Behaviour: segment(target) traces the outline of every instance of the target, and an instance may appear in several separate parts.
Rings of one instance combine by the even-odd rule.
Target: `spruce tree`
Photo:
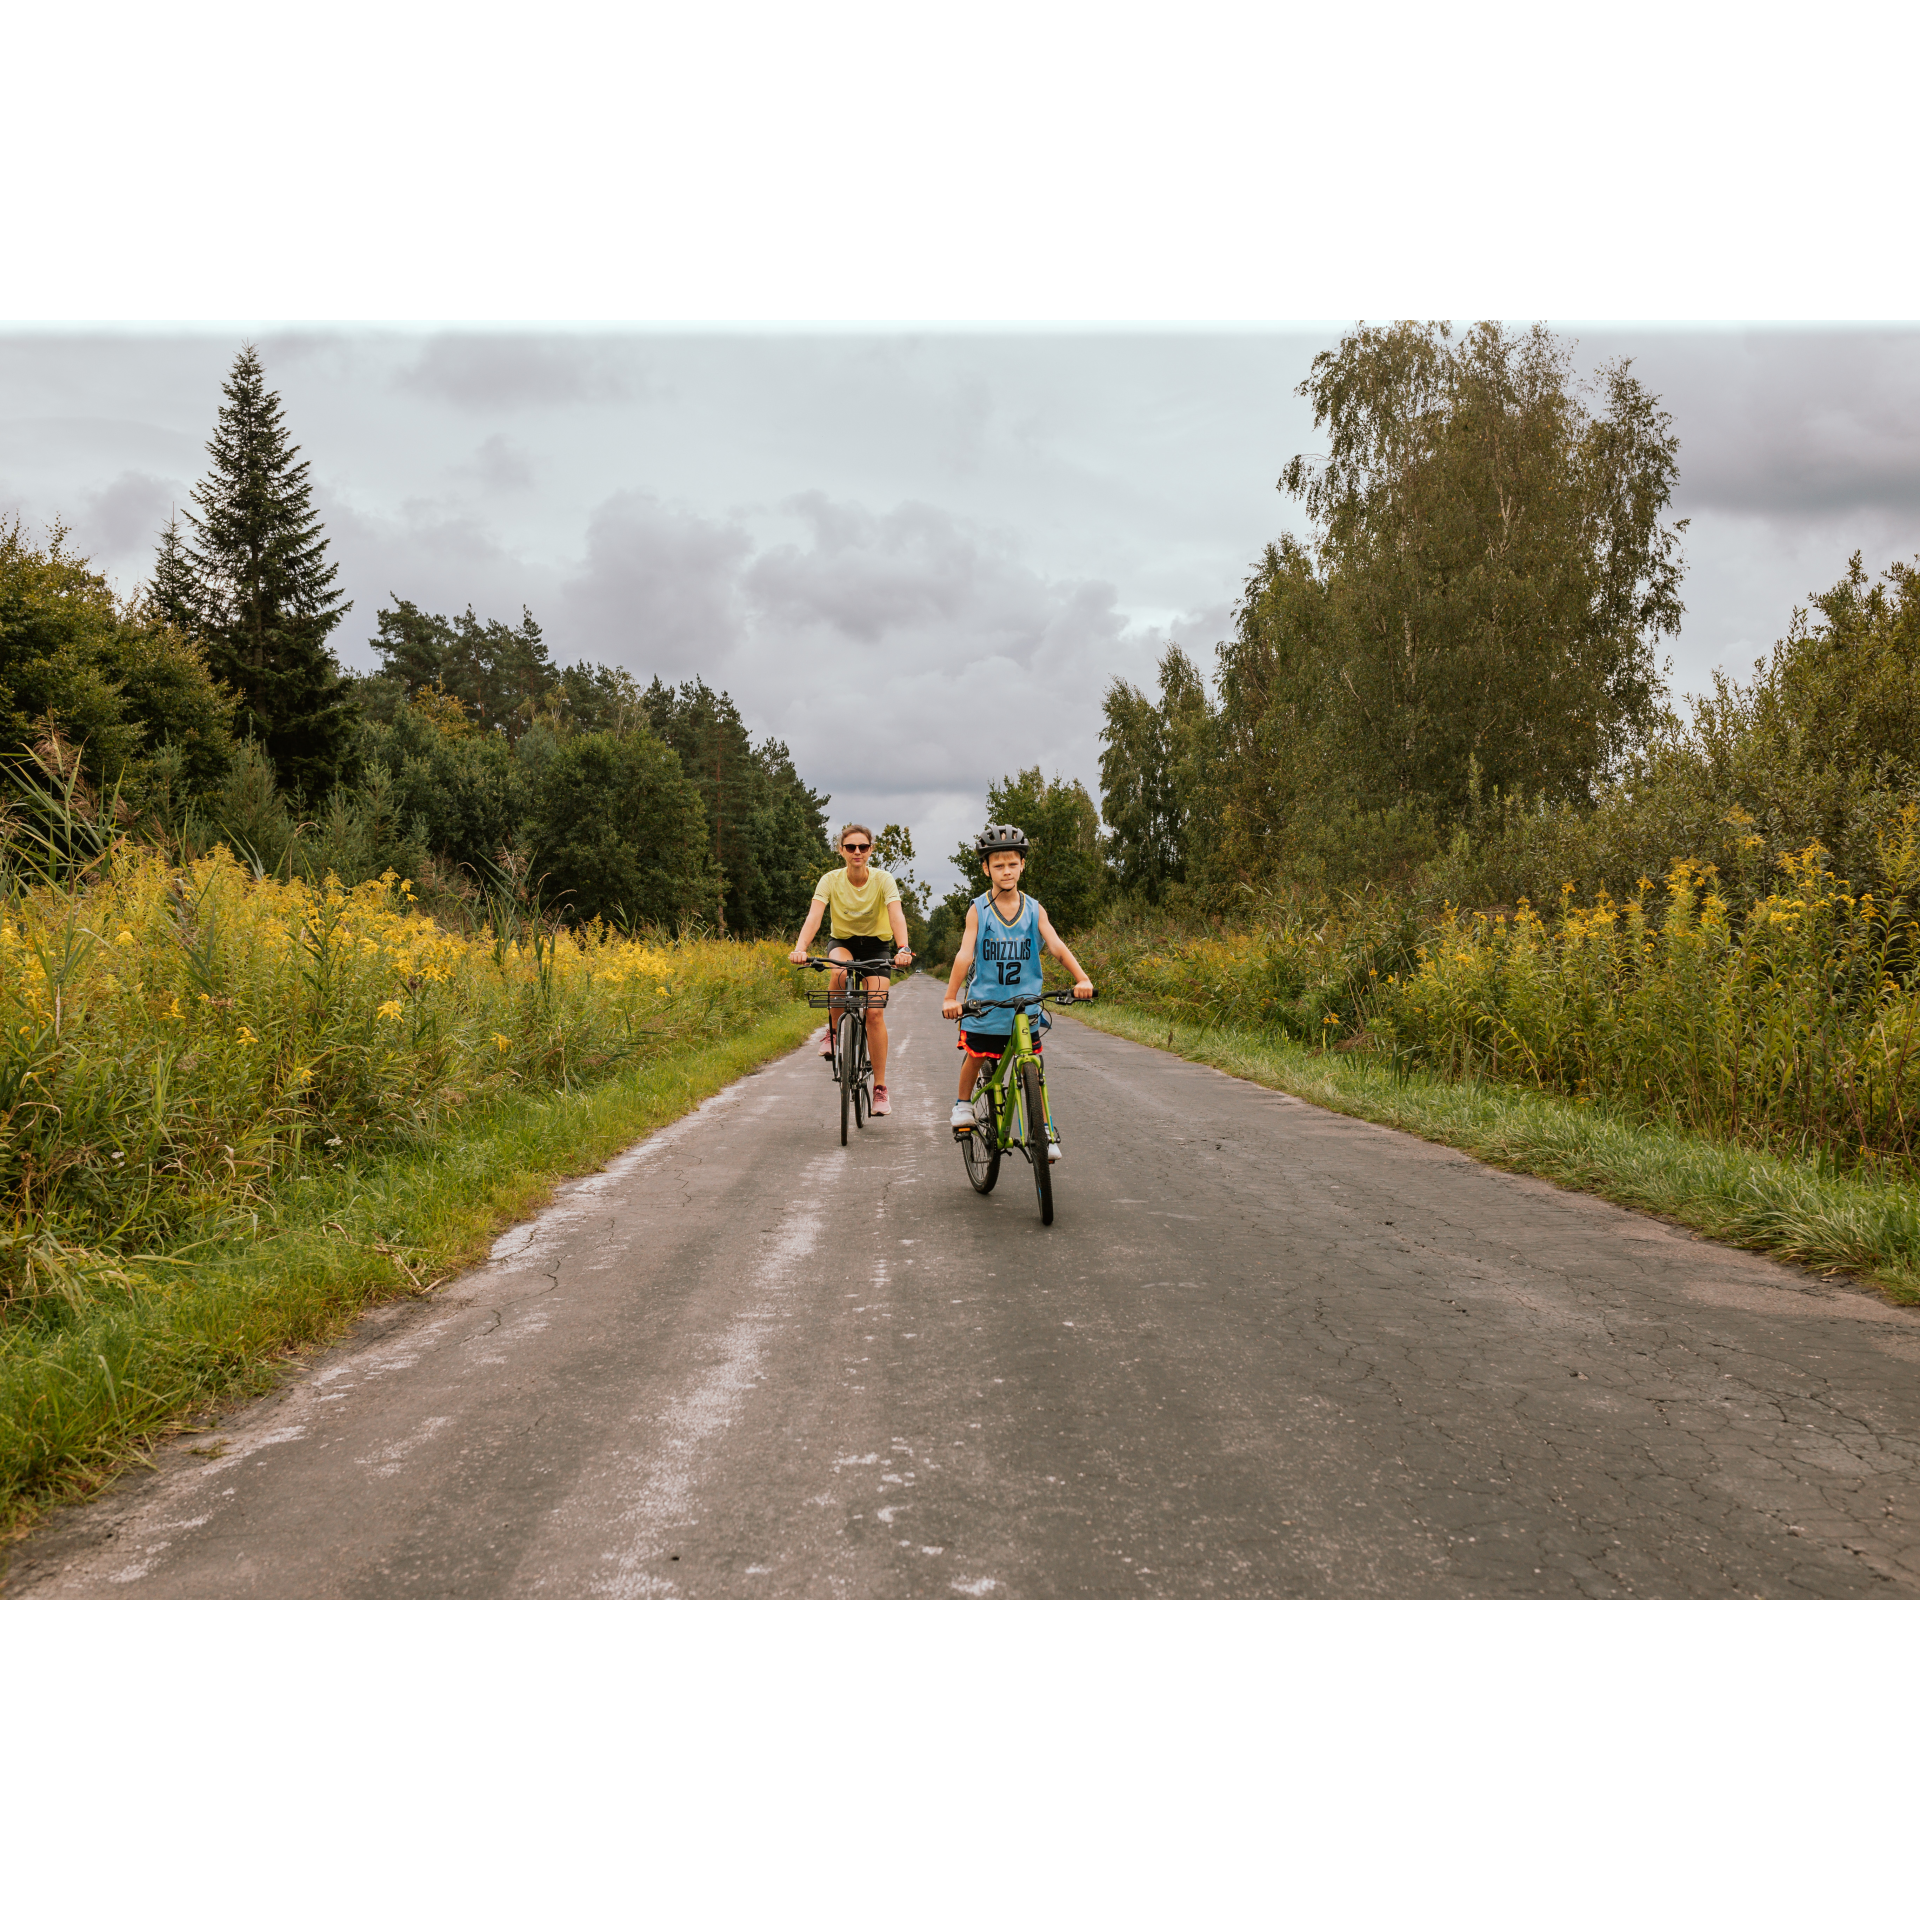
[[[199,578],[194,559],[181,534],[177,514],[171,515],[157,547],[154,574],[147,592],[147,604],[151,614],[189,635],[199,635],[201,627]]]
[[[185,515],[197,538],[192,559],[198,626],[211,668],[241,696],[241,726],[250,726],[272,758],[282,780],[315,802],[333,785],[346,755],[352,727],[337,664],[326,638],[349,610],[333,583],[339,568],[327,562],[327,542],[311,498],[309,467],[290,440],[278,396],[266,388],[258,352],[250,344],[236,357],[208,449],[213,469],[192,495],[199,512]]]

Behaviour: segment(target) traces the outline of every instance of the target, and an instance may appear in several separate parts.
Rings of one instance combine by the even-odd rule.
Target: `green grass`
[[[1807,1160],[1725,1143],[1558,1095],[1493,1083],[1401,1074],[1361,1054],[1324,1053],[1251,1029],[1222,1024],[1204,1028],[1104,1002],[1073,1012],[1088,1024],[1283,1091],[1317,1105],[1461,1149],[1483,1161],[1594,1194],[1684,1224],[1707,1237],[1871,1283],[1899,1304],[1920,1305],[1920,1188],[1901,1179],[1864,1172],[1835,1172]]]
[[[509,1097],[424,1145],[361,1160],[278,1188],[255,1236],[218,1255],[197,1250],[175,1279],[132,1296],[106,1294],[58,1327],[29,1319],[0,1338],[0,1538],[55,1502],[87,1495],[167,1433],[192,1429],[221,1398],[269,1390],[298,1350],[337,1336],[370,1304],[430,1288],[476,1262],[502,1229],[540,1209],[563,1177],[586,1172],[753,1068],[799,1044],[820,1016],[796,1003],[723,1040],[680,1046],[583,1092]]]

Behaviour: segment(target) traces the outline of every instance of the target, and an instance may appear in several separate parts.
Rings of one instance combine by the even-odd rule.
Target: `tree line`
[[[595,662],[556,663],[530,611],[516,623],[429,611],[398,597],[377,612],[371,672],[343,673],[329,643],[347,612],[309,476],[255,348],[243,349],[225,381],[205,477],[160,535],[151,581],[123,603],[56,529],[44,544],[0,526],[0,753],[20,754],[51,736],[80,746],[89,778],[118,793],[123,808],[191,848],[224,841],[263,871],[335,872],[350,884],[392,869],[426,898],[453,901],[507,883],[568,919],[629,925],[694,923],[743,937],[792,929],[802,919],[817,876],[833,863],[823,795],[806,785],[779,739],[754,740],[729,694],[696,679],[676,687]]]
[[[1673,706],[1658,649],[1680,630],[1683,520],[1671,517],[1680,452],[1671,417],[1622,360],[1578,381],[1569,347],[1546,330],[1480,324],[1459,335],[1442,323],[1357,328],[1316,358],[1303,385],[1326,451],[1286,462],[1278,488],[1305,508],[1310,537],[1281,537],[1257,558],[1210,672],[1172,646],[1149,690],[1115,679],[1104,693],[1099,807],[1081,786],[1026,771],[993,787],[987,810],[1035,836],[1031,887],[1067,928],[1113,912],[1219,917],[1368,887],[1400,892],[1423,912],[1632,892],[1682,858],[1713,863],[1733,898],[1767,890],[1783,856],[1815,842],[1850,885],[1912,892],[1920,878],[1888,871],[1889,824],[1920,797],[1920,562],[1869,579],[1857,553],[1835,586],[1810,598],[1744,687],[1717,673],[1710,694]],[[944,934],[977,887],[949,896]]]

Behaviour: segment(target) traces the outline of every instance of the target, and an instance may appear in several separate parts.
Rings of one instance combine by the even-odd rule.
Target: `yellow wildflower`
[[[403,1015],[403,1007],[401,1002],[397,1000],[390,1000],[381,1004],[378,1010],[378,1017],[399,1021]]]
[[[246,1046],[257,1044],[257,1037],[247,1025],[243,1024],[239,1029],[238,1038],[239,1044]]]
[[[502,1053],[509,1051],[511,1043],[506,1035],[496,1032],[492,1037],[498,1050]]]

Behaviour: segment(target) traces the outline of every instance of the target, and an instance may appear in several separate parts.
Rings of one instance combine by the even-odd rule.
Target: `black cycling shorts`
[[[835,936],[828,940],[829,958],[835,950],[845,950],[855,961],[870,961],[883,958],[890,959],[895,950],[888,939],[876,936],[856,935],[843,937]],[[885,976],[877,975],[869,976],[884,984]]]

